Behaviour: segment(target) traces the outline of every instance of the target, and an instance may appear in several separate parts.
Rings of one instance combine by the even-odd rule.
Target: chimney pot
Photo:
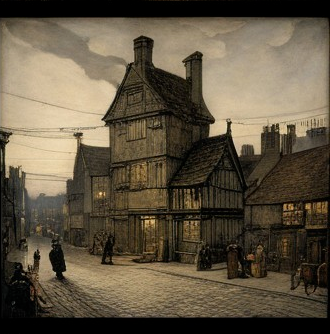
[[[135,39],[134,40],[134,64],[137,70],[139,70],[141,75],[144,76],[146,67],[151,66],[153,66],[152,61],[152,54],[154,42],[151,38],[143,36],[141,36]]]
[[[191,94],[191,98],[192,102],[198,105],[200,105],[202,100],[202,59],[203,55],[201,52],[197,51],[192,54],[183,60],[184,65],[185,63],[186,71],[186,79],[190,82]]]

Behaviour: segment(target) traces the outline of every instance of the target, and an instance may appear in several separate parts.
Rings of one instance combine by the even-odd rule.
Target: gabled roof
[[[173,178],[170,184],[171,187],[190,186],[198,185],[204,183],[217,165],[223,154],[225,147],[227,144],[227,135],[218,135],[220,136],[211,137],[201,140],[195,143],[189,153],[184,163]]]
[[[82,153],[83,160],[85,164],[85,167],[89,170],[90,176],[104,176],[109,175],[110,157],[110,147],[101,147],[89,146],[84,144],[80,144],[80,148]]]
[[[257,189],[248,196],[246,202],[248,205],[259,204],[278,204],[287,202],[306,201],[322,199],[329,197],[329,145],[319,147],[283,156],[271,172],[266,176]]]
[[[156,93],[168,110],[172,112],[177,116],[182,119],[191,121],[202,120],[208,123],[213,123],[216,121],[207,108],[204,101],[202,101],[200,109],[191,102],[189,82],[185,79],[178,76],[152,66],[147,66],[144,78],[135,69],[134,64],[129,64],[122,82],[117,92],[114,100],[102,120],[106,121],[112,118],[111,114],[115,108],[116,102],[121,94],[125,85],[125,82],[129,76],[130,71],[134,71],[140,78],[142,82],[146,84],[154,93]]]
[[[189,82],[185,79],[160,69],[153,67],[149,67],[146,72],[146,79],[150,85],[162,99],[170,111],[171,110],[180,118],[184,117],[195,120],[198,119],[203,119],[210,123],[214,123],[215,119],[211,114],[203,101],[200,110],[191,102]]]

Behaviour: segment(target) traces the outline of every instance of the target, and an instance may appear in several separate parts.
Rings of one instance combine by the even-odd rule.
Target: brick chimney
[[[189,83],[190,81],[191,89],[191,98],[192,102],[198,105],[200,105],[202,101],[202,60],[203,54],[197,51],[192,54],[183,60],[184,65],[185,63],[186,71],[186,78]]]
[[[152,61],[152,54],[154,41],[150,38],[143,36],[141,36],[135,39],[134,40],[134,64],[136,69],[139,73],[140,75],[144,76],[146,67],[148,67],[153,66]]]
[[[263,132],[261,135],[261,154],[263,155],[268,152],[279,153],[280,153],[280,139],[279,124],[273,124],[270,126],[264,126],[263,128]]]

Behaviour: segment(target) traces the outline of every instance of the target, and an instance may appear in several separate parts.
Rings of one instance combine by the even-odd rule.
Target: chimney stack
[[[263,133],[261,133],[261,154],[263,155],[267,152],[280,153],[280,133],[279,124],[277,123],[278,124],[273,124],[270,126],[264,126],[263,129]]]
[[[83,133],[81,132],[78,132],[74,133],[74,136],[77,140],[77,153],[79,150],[82,139]]]
[[[139,72],[140,75],[144,76],[146,67],[150,67],[153,66],[152,61],[152,54],[154,41],[150,38],[143,36],[141,36],[135,39],[134,40],[134,63],[135,67]]]
[[[185,63],[186,71],[186,79],[190,82],[191,92],[191,98],[192,102],[198,105],[200,105],[202,100],[202,59],[203,55],[201,52],[197,51],[192,54],[183,60],[184,65]]]

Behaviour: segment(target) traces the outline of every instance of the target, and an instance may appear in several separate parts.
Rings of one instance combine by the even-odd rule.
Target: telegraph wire
[[[46,181],[61,182],[67,182],[67,180],[60,180],[46,179],[30,178],[26,178],[26,180],[33,180],[42,181]]]
[[[57,139],[72,140],[76,139],[71,136],[63,137],[65,136],[48,136],[40,135],[34,134],[36,135],[31,134],[17,133],[12,133],[17,136],[22,136],[38,138],[55,139]]]
[[[292,112],[283,113],[279,114],[268,115],[264,116],[249,117],[235,118],[233,116],[233,119],[240,120],[249,120],[264,119],[278,117],[293,115],[305,114],[306,113],[310,112],[324,109],[329,107],[329,105],[324,105],[326,106],[311,109],[307,110]],[[243,113],[243,111],[240,111],[240,113]],[[224,119],[223,119],[221,120],[226,120]],[[308,116],[307,118],[309,118]]]
[[[282,121],[271,121],[274,123],[284,124],[286,123],[304,121],[302,120],[307,120],[320,116],[324,115],[328,115],[328,113],[323,113],[321,114],[313,115],[301,118],[294,119]],[[266,123],[264,122],[254,123],[250,123],[238,122],[233,121],[232,123],[234,124],[250,126],[251,125],[262,125]],[[264,117],[264,119],[270,118],[272,117]],[[236,119],[234,118],[233,118],[234,120]],[[223,120],[225,120],[224,118]]]
[[[101,116],[104,116],[104,114],[90,112],[78,110],[78,109],[69,108],[46,102],[31,98],[23,96],[17,94],[9,93],[10,92],[1,91],[2,94],[6,94],[9,95],[23,99],[47,105],[54,107],[72,111],[81,113],[85,114],[89,114]]]
[[[96,126],[76,127],[66,127],[46,128],[25,128],[5,127],[0,127],[3,129],[11,131],[33,132],[54,132],[67,133],[64,131],[69,130],[73,132],[66,132],[68,133],[72,133],[77,131],[86,130],[92,130],[100,128],[109,129],[105,126],[104,125],[100,126]]]
[[[59,178],[63,178],[67,179],[67,177],[65,176],[61,176],[54,174],[48,174],[34,173],[26,172],[24,173],[28,175],[41,176],[54,177]]]
[[[63,158],[51,159],[43,159],[29,158],[13,157],[6,157],[6,160],[13,160],[36,161],[54,161],[61,160],[66,161],[66,160],[70,161],[75,160],[75,157],[71,158],[67,158],[61,159]]]
[[[31,146],[23,144],[20,144],[10,141],[10,143],[21,146],[30,148],[43,151],[58,153],[75,154],[76,152],[59,151],[53,150],[44,149],[38,148]],[[55,160],[57,160],[56,158]],[[70,158],[69,160],[71,160]]]

